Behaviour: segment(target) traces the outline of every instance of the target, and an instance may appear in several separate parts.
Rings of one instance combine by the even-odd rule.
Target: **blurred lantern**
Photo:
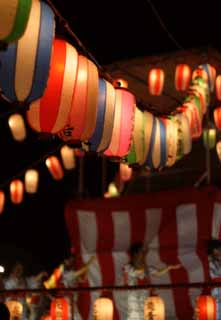
[[[147,158],[151,148],[152,148],[151,143],[152,135],[154,127],[155,122],[155,118],[152,114],[148,112],[144,112],[144,138],[143,136],[144,142],[144,156],[142,160],[141,164],[144,164]]]
[[[216,69],[212,66],[209,64],[204,64],[200,66],[204,70],[205,70],[208,76],[208,85],[211,92],[215,91],[214,90],[215,83],[216,79]]]
[[[221,160],[221,141],[218,141],[216,145],[216,149],[217,155],[219,159],[220,162]]]
[[[17,141],[22,142],[26,137],[26,130],[25,123],[23,117],[19,114],[14,114],[10,116],[8,120],[8,123],[14,139]]]
[[[5,194],[1,189],[0,191],[0,213],[1,215],[4,209],[5,203]]]
[[[88,147],[90,151],[102,152],[106,150],[110,143],[112,135],[114,119],[115,109],[115,89],[110,83],[105,80],[100,78],[99,81],[98,105],[96,124],[95,130],[92,136],[88,142]]]
[[[39,98],[43,95],[45,88],[47,84],[50,62],[55,25],[53,12],[47,4],[38,0],[32,0],[32,5],[29,20],[24,34],[21,39],[14,43],[9,45],[6,51],[0,53],[1,66],[0,71],[0,86],[3,92],[3,94],[9,101],[16,102],[24,102],[29,103]]]
[[[8,43],[12,42],[20,38],[23,34],[26,28],[30,13],[32,2],[32,0],[10,0],[10,5],[7,0],[3,0],[1,1],[0,2],[0,41],[2,41]]]
[[[6,302],[6,304],[9,310],[10,314],[10,319],[12,319],[21,320],[23,317],[22,312],[23,314],[23,307],[21,303],[17,301],[11,300],[10,300]]]
[[[38,132],[56,133],[63,129],[67,123],[69,114],[71,109],[73,94],[76,82],[76,78],[78,62],[78,54],[74,47],[73,47],[65,41],[56,39],[58,40],[54,40],[49,77],[46,90],[42,98],[32,103],[30,109],[27,113],[27,119],[31,127]],[[67,133],[71,136],[71,132]]]
[[[205,295],[202,295],[198,297],[196,301],[195,312],[195,318],[198,320],[215,320],[217,319],[216,314],[217,314],[216,305],[216,301],[214,297]]]
[[[176,66],[175,79],[175,86],[177,91],[185,91],[188,89],[191,77],[191,69],[188,65],[184,64],[179,64]]]
[[[177,151],[177,160],[181,159],[183,156],[183,155],[187,154],[191,151],[192,145],[192,141],[190,129],[189,121],[185,113],[184,112],[180,112],[182,113],[179,113],[173,117],[173,121],[177,121],[176,122],[178,129],[178,139],[177,144],[178,142]]]
[[[147,298],[146,299],[144,303],[144,320],[154,320],[152,319],[160,320],[164,320],[165,318],[165,309],[164,302],[160,297],[156,296],[151,296]]]
[[[164,85],[164,76],[165,78],[164,72],[163,70],[159,68],[154,68],[156,69],[152,69],[149,71],[148,80],[148,84],[149,92],[151,95],[155,95],[157,96],[161,95]]]
[[[199,98],[199,100],[202,112],[204,114],[206,113],[208,104],[209,104],[209,100],[208,95],[209,97],[208,89],[207,91],[204,87],[203,89],[199,84],[194,84],[189,87],[188,94],[190,95],[194,95],[194,96]]]
[[[29,170],[27,170],[25,174],[25,189],[27,193],[32,193],[30,194],[36,193],[38,186],[39,178],[39,174],[37,170],[31,169]]]
[[[52,176],[55,180],[61,180],[63,178],[64,174],[63,169],[57,157],[53,156],[51,156],[46,159],[46,165]]]
[[[172,118],[171,116],[171,119],[162,119],[163,123],[164,122],[166,129],[166,135],[167,153],[167,159],[166,166],[171,167],[176,162],[178,143],[178,128],[177,123],[171,120]]]
[[[119,79],[115,79],[113,82],[113,86],[116,88],[119,87],[124,88],[128,88],[128,83],[125,79],[117,78]]]
[[[63,164],[64,168],[68,170],[75,168],[76,165],[75,160],[75,156],[74,149],[69,147],[66,145],[62,147],[60,151]]]
[[[104,194],[104,197],[107,198],[118,197],[120,194],[117,188],[115,183],[113,182],[111,182],[108,187],[108,191]]]
[[[206,71],[201,67],[203,66],[199,66],[198,68],[193,71],[192,76],[192,78],[193,82],[196,78],[200,78],[199,77],[204,79],[204,81],[208,83],[208,75]]]
[[[111,157],[125,157],[129,153],[132,137],[134,123],[135,105],[135,99],[134,95],[125,89],[116,89],[115,112],[114,118],[114,122],[112,136],[110,144],[108,148],[104,154]]]
[[[22,181],[17,179],[18,180],[13,180],[10,184],[10,196],[12,203],[16,204],[20,204],[23,200],[24,190],[24,186]]]
[[[218,100],[221,100],[221,75],[218,75],[216,78],[215,89],[216,87],[216,96]]]
[[[113,320],[114,309],[112,300],[108,298],[104,297],[99,297],[101,298],[97,298],[94,303],[93,318],[95,320]]]
[[[123,163],[120,163],[120,177],[121,181],[124,181],[125,182],[130,180],[132,176],[132,168],[130,168],[127,164]]]
[[[54,298],[56,299],[52,300],[50,310],[51,320],[60,320],[60,319],[64,320],[68,320],[69,318],[69,305],[66,299],[64,298]]]
[[[183,106],[182,107],[182,112],[187,116],[189,123],[191,135],[192,139],[197,139],[201,136],[202,132],[202,121],[199,110],[195,104],[191,102],[185,102]]]
[[[216,126],[220,131],[221,129],[221,107],[219,107],[215,109],[213,114],[214,118],[214,121]]]
[[[208,129],[205,129],[203,132],[203,138],[204,146],[209,148],[210,149],[214,148],[216,144],[216,129],[212,128]]]

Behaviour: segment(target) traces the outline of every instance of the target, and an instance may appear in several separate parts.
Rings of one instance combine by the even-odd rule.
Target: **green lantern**
[[[204,146],[209,148],[210,149],[214,148],[216,144],[216,129],[212,128],[208,129],[205,129],[203,132],[203,138]]]

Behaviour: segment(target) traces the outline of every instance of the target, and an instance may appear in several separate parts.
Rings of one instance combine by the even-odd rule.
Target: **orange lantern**
[[[221,100],[221,75],[218,75],[216,78],[215,89],[216,87],[216,96],[218,100]]]
[[[163,89],[164,83],[164,72],[163,70],[159,68],[154,68],[156,69],[152,69],[149,71],[148,80],[149,93],[152,95],[156,95],[157,96],[161,95]]]
[[[96,299],[94,303],[94,310],[93,308],[94,315],[93,319],[96,320],[113,320],[113,316],[114,312],[113,303],[111,299],[105,297],[101,297],[97,299]]]
[[[221,107],[219,107],[215,109],[213,114],[214,118],[214,121],[217,128],[221,130]]]
[[[29,170],[27,170],[25,176],[25,189],[27,193],[36,193],[38,186],[39,178],[39,174],[37,170],[31,169]]]
[[[0,213],[1,215],[4,209],[5,203],[5,194],[1,189],[0,191]]]
[[[199,320],[216,320],[216,300],[212,296],[202,295],[198,297],[196,302],[195,311],[196,319]]]
[[[125,79],[117,78],[119,79],[115,79],[113,82],[113,86],[116,88],[119,87],[124,88],[128,88],[128,83]]]
[[[52,320],[68,320],[69,318],[69,314],[70,310],[69,309],[69,305],[66,299],[64,298],[55,298],[51,303],[50,311],[51,319]]]
[[[218,141],[216,145],[216,150],[219,161],[221,161],[221,141]]]
[[[10,185],[10,196],[12,203],[16,204],[20,204],[23,200],[24,190],[24,186],[22,181],[17,179],[18,180],[13,180]]]
[[[63,178],[64,174],[62,167],[57,157],[53,156],[50,156],[50,157],[46,159],[46,165],[52,176],[55,180],[61,180]]]
[[[60,151],[63,164],[65,168],[65,169],[69,170],[75,168],[76,164],[75,163],[75,158],[74,149],[69,147],[66,145],[62,147]]]
[[[8,123],[14,139],[17,141],[21,142],[22,141],[26,138],[26,130],[25,123],[23,117],[19,114],[14,114],[9,117]]]
[[[164,320],[165,318],[165,308],[163,300],[158,296],[151,296],[147,298],[146,299],[144,303],[144,320],[153,320],[151,319]]]
[[[191,69],[188,65],[184,64],[179,64],[176,66],[175,79],[175,86],[177,91],[185,91],[188,89],[191,77]]]
[[[10,319],[15,319],[20,320],[22,319],[23,307],[21,303],[18,301],[10,300],[6,302],[6,304],[9,310],[10,314]]]
[[[132,168],[130,168],[127,164],[123,163],[120,163],[120,177],[121,181],[124,181],[125,182],[130,180],[132,176]]]

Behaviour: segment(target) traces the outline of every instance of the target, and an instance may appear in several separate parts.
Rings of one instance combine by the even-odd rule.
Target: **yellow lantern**
[[[212,128],[204,130],[203,135],[203,139],[205,148],[207,145],[209,149],[211,149],[215,147],[216,141],[216,129]]]
[[[1,189],[0,191],[0,214],[3,212],[5,203],[5,194]]]
[[[16,204],[20,204],[23,200],[24,190],[24,186],[22,181],[17,179],[17,180],[12,181],[10,185],[10,196],[12,203]]]
[[[39,178],[39,174],[37,170],[31,169],[29,170],[27,170],[25,176],[25,189],[27,193],[32,193],[30,194],[36,193],[38,186]]]
[[[212,296],[202,295],[197,298],[195,310],[195,319],[200,320],[215,320],[217,319],[216,314],[216,300]]]
[[[120,79],[115,79],[113,82],[113,86],[115,87],[128,88],[128,83],[125,79],[119,78]]]
[[[158,296],[151,296],[147,298],[146,299],[144,305],[144,320],[164,320],[165,318],[165,308],[163,300]]]
[[[62,147],[60,153],[61,151],[61,156],[63,164],[65,169],[69,170],[75,168],[76,164],[75,162],[75,158],[74,149],[69,147],[66,145]]]
[[[8,123],[14,139],[17,141],[22,142],[26,137],[26,130],[25,123],[23,117],[19,114],[14,114],[9,117]]]
[[[112,320],[114,312],[113,303],[111,299],[105,297],[101,297],[97,299],[96,299],[94,303],[94,312],[93,319],[96,320]]]
[[[62,167],[58,159],[54,156],[50,156],[50,157],[46,159],[46,165],[52,176],[55,180],[61,180],[63,178],[64,174]]]
[[[11,300],[9,301],[7,301],[6,304],[9,310],[10,314],[10,318],[11,320],[14,319],[18,320],[22,319],[23,307],[21,303],[17,301]]]

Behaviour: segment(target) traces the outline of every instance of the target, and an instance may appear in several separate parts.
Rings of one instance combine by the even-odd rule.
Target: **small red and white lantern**
[[[94,315],[93,319],[96,320],[113,320],[113,316],[114,312],[113,303],[111,299],[105,297],[101,297],[97,299],[96,299],[94,303]]]
[[[14,114],[9,117],[8,122],[13,138],[17,141],[22,142],[26,137],[26,130],[25,123],[23,117],[19,114]]]
[[[163,70],[159,68],[154,68],[149,71],[148,80],[149,93],[152,95],[156,95],[157,96],[161,95],[161,94],[163,90],[164,85],[164,81],[165,75]]]
[[[128,88],[128,83],[125,79],[119,78],[117,80],[116,78],[113,82],[113,86],[116,88],[117,87],[125,88]]]
[[[186,64],[179,64],[176,66],[175,79],[175,86],[177,91],[185,91],[188,89],[191,77],[191,68]]]
[[[25,176],[25,188],[26,192],[31,194],[36,193],[38,186],[39,178],[39,174],[37,170],[31,169],[29,170],[27,170]]]
[[[69,306],[68,301],[64,298],[55,298],[51,303],[50,311],[51,319],[52,320],[68,320],[69,318]]]
[[[1,189],[0,191],[0,213],[1,215],[4,209],[5,203],[5,194]]]
[[[68,170],[74,169],[76,165],[75,160],[75,156],[74,149],[69,147],[66,145],[62,147],[60,151],[63,164],[64,168]]]
[[[24,186],[22,181],[18,179],[14,180],[13,180],[10,185],[10,196],[12,203],[16,204],[20,204],[23,200],[24,192]]]
[[[128,166],[128,165],[124,163],[120,163],[120,180],[126,182],[130,180],[132,176],[132,168]]]
[[[146,299],[144,305],[144,320],[153,320],[151,319],[164,320],[165,318],[165,310],[164,301],[158,296],[151,296],[147,298]]]
[[[221,107],[217,107],[214,111],[213,115],[214,117],[214,121],[217,128],[221,130]]]
[[[216,96],[218,100],[221,100],[221,75],[218,75],[216,78],[215,89],[216,87]]]
[[[63,178],[64,174],[63,168],[62,167],[57,157],[53,156],[51,156],[46,159],[46,165],[53,178],[56,180],[61,180]]]
[[[195,315],[197,320],[216,320],[216,301],[214,297],[206,295],[202,295],[197,298],[195,309]]]

